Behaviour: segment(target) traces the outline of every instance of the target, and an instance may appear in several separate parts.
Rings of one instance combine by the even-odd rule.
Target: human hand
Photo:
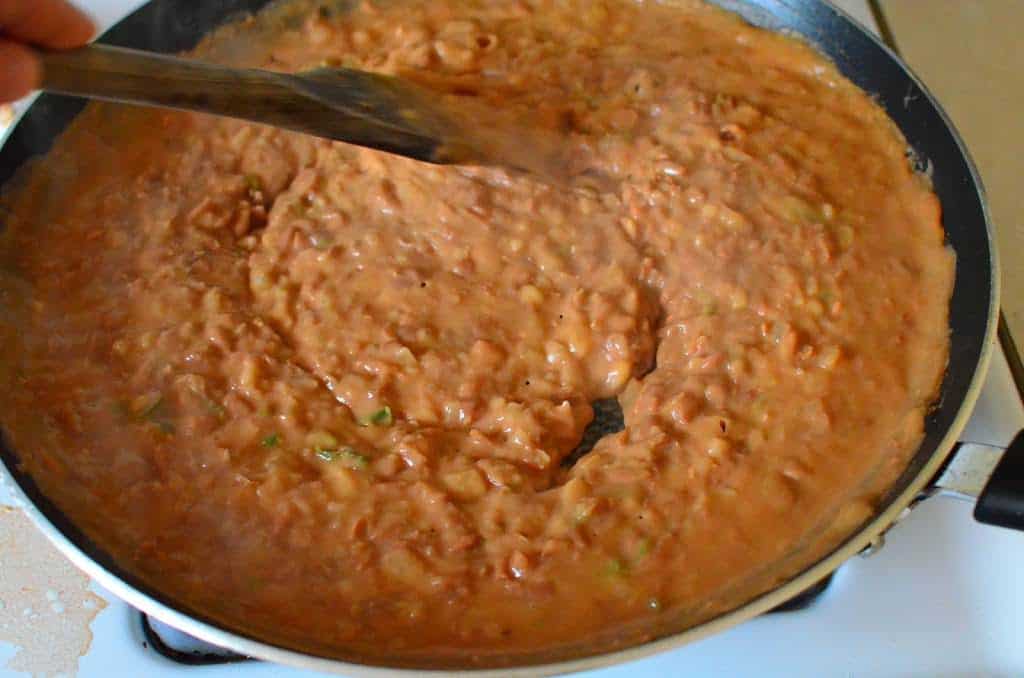
[[[41,66],[31,47],[35,46],[53,49],[67,49],[83,45],[91,39],[96,29],[87,16],[64,0],[0,0],[0,103],[13,101],[22,97],[38,87],[41,77]]]

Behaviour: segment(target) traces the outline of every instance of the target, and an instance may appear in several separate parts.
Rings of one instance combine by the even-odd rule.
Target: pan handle
[[[1024,531],[1024,431],[1020,431],[1007,448],[978,498],[974,512],[974,518],[980,522]]]
[[[974,518],[980,522],[1024,531],[1024,431],[1020,431],[1006,448],[975,443],[959,443],[948,463],[932,483],[932,488],[925,495],[939,494],[975,501]]]

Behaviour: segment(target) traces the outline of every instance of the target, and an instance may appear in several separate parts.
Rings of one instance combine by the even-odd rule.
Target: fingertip
[[[83,11],[69,3],[62,3],[61,13],[55,19],[59,25],[59,29],[51,32],[45,39],[46,46],[56,49],[69,49],[82,46],[88,43],[95,37],[96,27],[91,18]]]
[[[33,53],[22,45],[0,40],[0,102],[6,103],[22,98],[38,88],[41,78],[41,65]]]
[[[0,0],[0,24],[5,35],[19,41],[55,49],[68,49],[81,46],[89,41],[95,35],[95,27],[89,16],[65,0],[23,0],[12,2],[8,0]]]
[[[47,42],[48,46],[58,49],[69,49],[82,46],[90,42],[96,35],[96,25],[89,16],[78,8],[68,4],[69,11],[63,18],[62,30],[51,35]]]

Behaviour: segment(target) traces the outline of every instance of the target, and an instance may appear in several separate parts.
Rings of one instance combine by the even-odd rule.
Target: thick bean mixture
[[[458,663],[582,644],[619,645],[708,617],[737,591],[755,593],[778,581],[769,566],[789,556],[804,564],[862,520],[914,451],[946,360],[953,256],[944,246],[937,198],[906,161],[905,142],[880,108],[808,47],[700,4],[581,0],[437,0],[421,3],[365,2],[347,10],[296,8],[269,41],[256,20],[224,33],[201,50],[207,58],[291,71],[339,64],[402,75],[440,89],[452,104],[474,97],[556,129],[615,183],[611,190],[557,185],[501,169],[433,166],[293,133],[197,115],[111,107],[91,107],[9,198],[3,247],[4,379],[0,416],[9,441],[47,492],[127,570],[218,620],[288,645],[373,661]],[[612,397],[621,403],[626,429],[603,438],[578,460],[570,459],[592,417],[592,402]]]

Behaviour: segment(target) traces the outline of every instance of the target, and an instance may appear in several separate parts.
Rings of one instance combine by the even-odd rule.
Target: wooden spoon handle
[[[118,102],[149,105],[208,113],[263,123],[379,149],[429,162],[447,162],[451,160],[435,130],[418,128],[414,118],[396,117],[393,110],[376,111],[365,102],[382,100],[376,89],[379,77],[352,77],[345,80],[345,87],[332,87],[329,100],[315,94],[302,77],[261,70],[232,68],[160,54],[95,44],[74,50],[40,53],[43,68],[42,89],[59,93]],[[389,91],[385,101],[394,101],[394,91]]]
[[[153,53],[101,45],[91,45],[79,49],[39,54],[43,67],[42,90],[112,101],[153,105],[233,116],[247,112],[241,104],[253,100],[266,102],[268,110],[276,110],[270,103],[292,96],[290,89],[278,82],[273,73],[263,71],[235,69]]]

